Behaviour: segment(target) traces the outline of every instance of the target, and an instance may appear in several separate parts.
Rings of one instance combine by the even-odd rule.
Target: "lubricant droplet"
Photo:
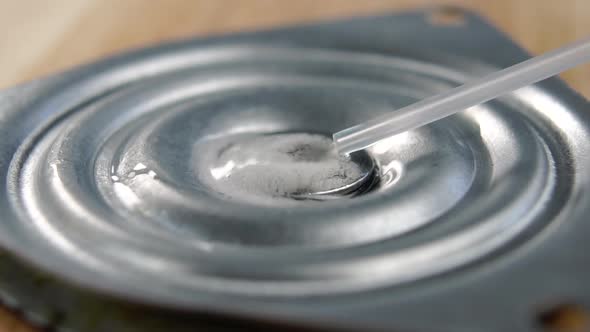
[[[331,139],[322,135],[302,133],[281,133],[283,134],[239,136],[216,146],[217,152],[210,154],[214,159],[209,161],[209,172],[217,190],[226,194],[242,192],[254,195],[278,198],[293,198],[297,199],[312,198],[317,199],[318,195],[351,193],[355,187],[368,178],[368,174],[372,172],[372,162],[359,163],[354,157],[339,155],[334,149]]]

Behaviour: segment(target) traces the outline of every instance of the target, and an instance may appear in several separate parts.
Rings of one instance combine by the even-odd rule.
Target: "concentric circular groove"
[[[245,135],[269,135],[288,132],[329,133],[409,103],[458,83],[466,75],[436,65],[394,58],[322,50],[232,48],[157,54],[132,63],[105,64],[101,75],[82,77],[21,116],[33,118],[43,113],[48,120],[21,143],[9,170],[10,207],[18,222],[9,225],[16,238],[34,239],[35,244],[24,251],[36,262],[42,257],[52,262],[51,269],[79,280],[92,280],[93,285],[170,303],[195,304],[210,298],[221,300],[231,295],[265,299],[278,297],[331,296],[391,286],[428,277],[471,262],[516,239],[524,231],[550,216],[546,203],[568,186],[567,170],[555,168],[556,159],[575,158],[573,151],[559,151],[538,125],[550,121],[535,111],[524,112],[510,104],[498,103],[475,108],[432,125],[392,137],[367,150],[380,178],[368,194],[319,202],[311,200],[271,200],[229,190],[216,190],[209,181],[206,150],[217,142],[238,141]],[[532,107],[527,98],[513,96],[522,107]]]

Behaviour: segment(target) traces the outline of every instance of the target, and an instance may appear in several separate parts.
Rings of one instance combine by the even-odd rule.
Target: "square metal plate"
[[[40,263],[43,257],[22,253],[16,240],[3,233],[0,238],[6,253],[0,263],[0,293],[5,303],[24,312],[26,317],[38,324],[76,331],[192,331],[198,326],[210,331],[267,330],[394,331],[535,331],[539,329],[536,314],[545,306],[570,301],[590,306],[590,279],[589,254],[583,245],[587,240],[585,234],[590,234],[590,224],[577,221],[560,226],[559,231],[534,238],[531,245],[535,250],[517,250],[489,262],[485,261],[444,275],[402,286],[328,298],[309,298],[279,305],[243,302],[223,304],[214,301],[189,308],[153,298],[144,302],[141,294],[130,294],[95,280],[86,282],[77,277],[69,278],[65,266]],[[172,52],[197,47],[255,45],[348,51],[365,54],[393,55],[454,66],[476,75],[484,72],[482,65],[488,69],[506,67],[530,57],[503,34],[475,14],[464,11],[460,24],[432,24],[430,10],[418,10],[391,15],[358,18],[257,32],[176,42],[122,55],[0,92],[0,124],[24,109],[34,106],[47,96],[82,78],[100,74],[105,68],[162,52]],[[588,103],[557,78],[540,82],[539,87],[571,109],[588,109]],[[17,145],[19,132],[3,132],[0,144],[6,147]],[[0,165],[12,158],[0,149]],[[141,80],[141,76],[129,80]]]

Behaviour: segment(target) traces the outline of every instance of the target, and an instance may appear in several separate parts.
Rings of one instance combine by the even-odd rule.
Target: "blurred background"
[[[590,34],[590,1],[586,0],[406,0],[297,0],[106,0],[53,0],[49,1],[15,0],[0,0],[0,89],[98,59],[107,55],[167,40],[248,30],[350,16],[375,14],[404,9],[445,4],[461,6],[478,12],[532,53],[537,54]],[[590,66],[583,66],[563,74],[567,81],[585,96],[590,98]]]
[[[537,54],[586,36],[590,36],[590,0],[463,0],[449,1],[426,0],[366,0],[362,1],[344,0],[192,0],[20,0],[0,0],[0,89],[57,72],[119,52],[164,41],[192,37],[252,30],[277,26],[360,15],[384,14],[391,11],[446,4],[458,6],[473,10],[485,17],[531,53]],[[563,76],[567,82],[586,97],[590,99],[590,64],[566,72]],[[32,331],[14,314],[0,307],[0,332],[17,332]]]

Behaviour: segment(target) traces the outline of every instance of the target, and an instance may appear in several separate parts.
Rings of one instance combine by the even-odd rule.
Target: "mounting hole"
[[[460,8],[455,7],[451,6],[441,6],[437,7],[430,11],[427,18],[430,24],[438,26],[460,26],[466,24],[466,18],[464,10]]]
[[[547,309],[547,310],[540,312],[537,318],[539,324],[543,327],[544,331],[557,332],[586,332],[590,331],[590,312],[578,305],[569,303],[567,304],[561,304]]]

